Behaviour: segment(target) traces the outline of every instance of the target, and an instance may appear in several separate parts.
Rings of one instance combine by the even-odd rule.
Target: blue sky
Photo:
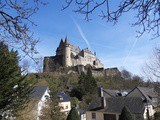
[[[35,21],[38,26],[33,28],[33,32],[34,30],[36,36],[40,38],[41,42],[37,46],[40,56],[51,56],[55,55],[55,51],[59,43],[61,38],[63,38],[67,35],[69,39],[69,42],[77,46],[80,46],[81,49],[86,47],[90,48],[92,52],[96,51],[98,57],[101,61],[104,64],[105,68],[114,67],[118,67],[120,70],[124,68],[135,74],[142,75],[142,67],[144,66],[145,62],[149,60],[152,53],[153,48],[159,44],[158,39],[150,40],[150,34],[144,34],[140,39],[136,39],[137,34],[135,31],[142,28],[135,27],[131,27],[131,23],[135,20],[132,13],[126,14],[121,17],[116,25],[113,26],[113,23],[108,23],[104,20],[98,17],[98,11],[95,11],[91,17],[93,20],[88,22],[84,20],[84,16],[79,14],[73,13],[74,6],[72,6],[65,11],[61,11],[62,5],[60,1],[55,0],[49,2],[48,6],[41,6],[39,11],[31,18]],[[110,6],[113,7],[115,6]]]

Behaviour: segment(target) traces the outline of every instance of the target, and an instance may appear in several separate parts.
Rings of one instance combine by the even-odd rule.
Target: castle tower
[[[64,44],[64,48],[63,61],[63,66],[68,67],[72,65],[71,62],[71,58],[70,45],[68,41],[68,37],[66,36]]]
[[[56,51],[56,55],[63,55],[63,51],[64,43],[63,39],[61,39],[60,43]]]

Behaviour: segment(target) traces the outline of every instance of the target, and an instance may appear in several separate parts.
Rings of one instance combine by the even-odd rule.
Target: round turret
[[[71,58],[70,45],[68,41],[68,40],[67,36],[65,39],[64,48],[64,53],[63,57],[64,55],[63,59],[64,57],[63,62],[65,67],[68,67],[72,65],[71,62]]]

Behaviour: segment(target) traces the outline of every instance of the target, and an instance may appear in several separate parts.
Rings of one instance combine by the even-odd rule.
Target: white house
[[[86,120],[86,111],[85,111],[81,109],[76,109],[80,117],[80,120]]]
[[[31,95],[31,97],[32,99],[37,101],[35,107],[34,112],[31,114],[34,114],[36,119],[38,120],[40,115],[41,115],[41,111],[43,107],[45,107],[47,100],[47,98],[48,100],[50,95],[49,94],[49,88],[46,86],[35,86]],[[38,110],[35,110],[36,109]]]
[[[71,109],[71,101],[68,95],[63,92],[58,92],[58,96],[60,100],[59,103],[60,108],[61,106],[61,112],[65,112],[63,113],[68,114]]]
[[[35,100],[37,102],[34,104],[34,108],[31,113],[34,118],[38,120],[40,115],[42,114],[41,111],[44,106],[45,108],[46,103],[50,96],[49,93],[49,88],[46,86],[35,86],[31,95],[31,98]],[[71,109],[71,102],[69,96],[63,92],[58,92],[57,95],[59,98],[59,105],[61,108],[61,110],[59,111],[66,113],[64,114],[68,114]]]

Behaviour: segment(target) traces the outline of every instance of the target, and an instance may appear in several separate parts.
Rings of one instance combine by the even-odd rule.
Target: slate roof
[[[104,108],[101,107],[101,100],[99,99],[96,101],[92,102],[89,106],[89,110],[92,111],[106,112],[111,113],[121,113],[122,110],[125,105],[131,112],[131,113],[135,114],[139,114],[144,113],[145,107],[144,109],[144,104],[141,98],[131,97],[127,98],[123,97],[112,97],[110,98],[106,98],[106,107]]]
[[[102,107],[100,106],[102,106],[101,102],[101,98],[99,98],[97,99],[92,101],[89,105],[88,110],[91,111],[96,111],[102,109]]]
[[[60,99],[60,102],[69,102],[70,100],[69,96],[63,92],[58,92],[58,97],[63,99]]]
[[[79,47],[71,44],[70,43],[70,47],[71,51],[72,51],[78,54],[81,50],[80,49]]]
[[[31,97],[32,98],[36,99],[34,98],[38,99],[42,99],[40,98],[44,95],[45,91],[49,88],[46,86],[35,86],[32,92]]]
[[[108,89],[104,90],[104,97],[106,93],[112,97],[115,97],[117,95],[118,91],[119,90],[111,90]]]
[[[130,92],[128,95],[133,91],[136,89],[138,89],[146,99],[146,103],[149,104],[151,104],[155,107],[157,107],[158,103],[158,101],[154,102],[152,102],[151,98],[158,98],[158,93],[154,91],[154,88],[144,87],[136,87],[131,91]]]
[[[86,113],[86,111],[81,109],[76,109],[79,114],[81,115]]]
[[[154,90],[154,88],[142,87],[136,87],[143,93],[146,97],[146,95],[152,97],[158,97],[158,95]]]
[[[105,94],[107,94],[111,96],[112,97],[122,96],[126,96],[131,90],[115,90],[105,89],[103,90],[104,92],[104,96],[107,96]]]

